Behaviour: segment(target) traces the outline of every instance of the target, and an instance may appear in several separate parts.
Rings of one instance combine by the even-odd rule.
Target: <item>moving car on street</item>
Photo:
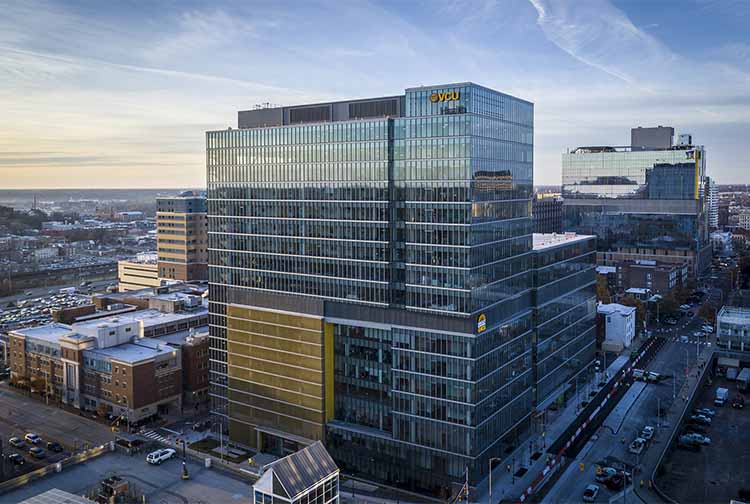
[[[599,492],[599,486],[594,484],[590,484],[586,486],[583,495],[583,501],[588,502],[595,502]]]
[[[645,426],[642,431],[640,437],[646,440],[650,440],[654,437],[655,431],[654,427],[652,426]]]
[[[628,449],[630,453],[637,454],[641,454],[646,444],[646,440],[640,437],[638,437],[630,444]]]
[[[163,462],[172,458],[176,455],[176,450],[169,448],[167,449],[162,449],[152,452],[147,455],[146,460],[149,464],[155,465],[159,465]]]

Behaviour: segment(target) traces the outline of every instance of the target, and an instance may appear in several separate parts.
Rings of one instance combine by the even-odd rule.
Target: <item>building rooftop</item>
[[[74,324],[74,328],[90,328],[95,327],[110,326],[114,327],[133,322],[139,322],[144,329],[151,327],[204,315],[208,313],[207,309],[202,305],[194,310],[172,313],[165,313],[155,309],[150,309],[138,310],[92,320],[79,322]]]
[[[187,330],[156,337],[149,339],[157,340],[166,344],[179,345],[186,343],[186,340],[192,336],[196,338],[207,337],[209,329],[207,325],[194,328],[194,330]]]
[[[538,251],[569,244],[577,242],[581,242],[596,238],[592,235],[582,235],[572,232],[568,232],[564,233],[533,233],[533,250]]]
[[[624,316],[628,316],[636,310],[636,308],[616,303],[611,303],[607,304],[599,304],[597,307],[597,312],[603,314],[609,314],[618,313]]]
[[[719,323],[724,323],[740,325],[745,325],[750,323],[750,308],[745,307],[723,306],[717,317]]]
[[[12,333],[24,336],[29,338],[33,338],[47,341],[55,343],[58,343],[60,337],[68,335],[73,332],[73,328],[71,326],[64,324],[55,322],[48,324],[11,331]]]
[[[279,489],[274,485],[274,494],[281,494],[276,490],[281,490],[292,500],[314,487],[320,482],[337,473],[339,469],[320,441],[316,441],[302,449],[271,464],[267,469],[274,475],[274,484],[277,480],[283,488]]]
[[[20,502],[17,504],[92,504],[92,501],[74,494],[58,489],[54,488]]]
[[[156,264],[158,260],[158,256],[156,252],[146,252],[144,253],[138,253],[135,257],[128,259],[120,261],[124,263],[141,264]]]
[[[106,348],[88,350],[88,352],[122,362],[130,364],[134,364],[176,352],[174,348],[164,343],[147,338],[143,338],[133,343],[127,343]]]

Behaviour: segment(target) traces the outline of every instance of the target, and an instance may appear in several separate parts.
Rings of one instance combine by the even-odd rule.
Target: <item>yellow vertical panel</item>
[[[324,389],[325,397],[325,418],[326,422],[334,418],[334,352],[333,329],[333,324],[326,322],[324,333],[324,381],[325,385]]]

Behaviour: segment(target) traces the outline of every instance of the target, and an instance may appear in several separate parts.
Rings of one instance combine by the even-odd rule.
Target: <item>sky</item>
[[[0,188],[136,188],[200,187],[205,185],[205,131],[237,126],[237,111],[265,103],[283,105],[397,94],[412,86],[471,81],[535,103],[535,184],[560,184],[561,153],[581,145],[628,145],[631,126],[673,126],[707,148],[707,172],[720,183],[750,183],[750,166],[745,152],[750,136],[750,0],[503,0],[267,1],[88,1],[4,0],[0,17]]]

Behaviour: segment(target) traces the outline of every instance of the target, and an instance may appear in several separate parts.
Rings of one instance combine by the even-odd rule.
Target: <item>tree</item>
[[[675,313],[679,308],[679,304],[676,299],[673,293],[669,293],[661,299],[659,308],[661,317],[662,316]]]
[[[704,302],[699,309],[698,316],[703,319],[714,325],[716,321],[716,310],[713,305],[707,302]]]
[[[596,290],[597,300],[605,304],[609,304],[611,301],[611,294],[609,290],[608,282],[606,276],[602,275],[597,275]]]
[[[629,294],[622,299],[621,304],[627,306],[636,307],[636,325],[639,329],[643,327],[643,323],[645,318],[645,306],[642,301],[637,298],[631,294]]]

